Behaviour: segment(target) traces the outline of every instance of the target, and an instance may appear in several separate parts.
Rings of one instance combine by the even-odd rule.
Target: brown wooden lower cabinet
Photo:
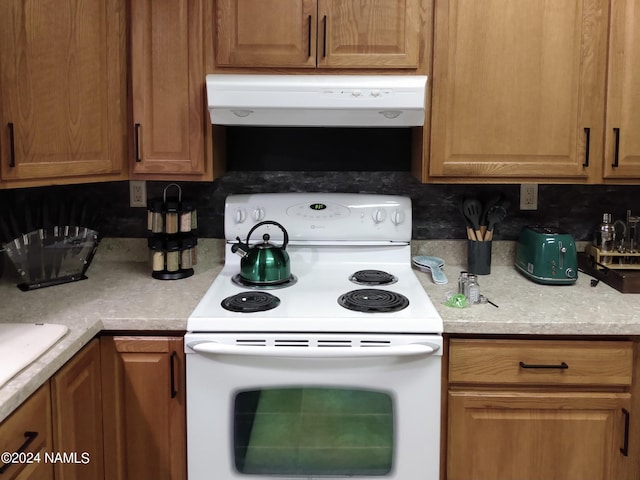
[[[630,394],[584,393],[556,393],[503,391],[449,392],[449,447],[450,459],[447,470],[449,480],[521,480],[546,479],[571,480],[604,479],[617,480],[624,479],[625,463],[630,463],[619,450],[625,446],[625,414],[630,408]]]
[[[50,388],[48,381],[32,395],[0,425],[0,452],[9,452],[18,456],[13,463],[0,460],[0,479],[5,480],[54,480],[53,464],[44,460],[44,454],[52,451]]]
[[[181,337],[104,336],[100,338],[102,364],[105,468],[105,480],[134,480],[143,479],[166,480],[186,480],[186,425],[184,363],[183,341]]]
[[[631,342],[608,342],[533,340],[450,339],[449,347],[447,407],[446,480],[635,480],[637,454],[630,447],[630,431],[632,412],[632,379],[634,348]]]
[[[53,443],[56,455],[67,455],[66,459],[62,456],[63,461],[56,461],[54,465],[56,480],[71,480],[102,479],[104,475],[101,371],[100,356],[100,342],[95,338],[62,367],[51,379],[53,422]]]

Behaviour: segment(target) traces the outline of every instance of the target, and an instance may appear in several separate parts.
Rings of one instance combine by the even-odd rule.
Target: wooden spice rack
[[[591,259],[596,268],[601,269],[640,270],[640,253],[620,253],[616,251],[612,252],[604,252],[594,245],[590,244],[586,247],[585,252]],[[602,261],[608,257],[612,259],[609,261]]]

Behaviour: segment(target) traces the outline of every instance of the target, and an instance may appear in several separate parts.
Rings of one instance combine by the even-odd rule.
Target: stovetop
[[[296,284],[288,288],[254,290],[236,285],[232,280],[239,270],[239,259],[228,251],[227,256],[232,255],[188,320],[188,331],[250,332],[368,332],[401,333],[441,333],[443,328],[442,321],[435,307],[424,290],[412,269],[408,257],[405,262],[378,263],[303,261],[304,257],[311,258],[315,255],[306,247],[303,253],[296,246],[290,249],[292,273],[298,278]],[[408,299],[409,304],[401,310],[392,312],[372,313],[353,311],[343,307],[338,302],[339,296],[357,289],[369,289],[399,293]],[[267,311],[248,313],[228,311],[221,304],[224,299],[244,292],[249,295],[254,291],[265,292],[278,298],[280,302],[277,306]],[[354,272],[367,268],[385,271],[396,277],[398,281],[388,285],[366,286],[353,283],[350,278]],[[374,259],[376,247],[372,247],[371,255]]]
[[[238,332],[413,333],[441,334],[443,329],[442,320],[411,267],[411,206],[409,198],[380,195],[337,194],[279,194],[237,195],[229,197],[225,209],[225,235],[227,239],[224,267],[189,318],[187,328],[191,332]],[[292,286],[274,289],[247,288],[233,281],[240,271],[240,257],[231,252],[231,247],[237,235],[244,241],[252,226],[264,219],[279,221],[287,230],[291,241],[287,249],[290,259],[291,274],[296,278]],[[340,304],[339,299],[350,292],[359,291],[355,296],[385,302],[389,296],[400,297],[401,307],[382,312],[353,311]],[[354,283],[350,278],[360,270],[374,270],[390,274],[394,281],[388,284],[370,286]],[[239,312],[222,306],[223,301],[237,305],[253,300],[270,303],[266,311]],[[278,231],[274,228],[272,242],[278,244]]]

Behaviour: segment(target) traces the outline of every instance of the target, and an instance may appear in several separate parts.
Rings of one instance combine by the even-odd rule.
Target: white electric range
[[[405,197],[357,194],[307,193],[235,195],[227,199],[225,210],[225,236],[227,240],[224,267],[187,322],[191,332],[285,332],[442,333],[442,320],[411,267],[411,230],[412,220],[410,199]],[[290,269],[296,283],[284,288],[249,288],[232,281],[239,274],[241,257],[230,251],[238,236],[244,241],[251,227],[265,219],[276,221],[285,227],[289,235],[288,253],[290,257]],[[340,296],[351,291],[371,288],[404,296],[409,304],[396,311],[376,312],[374,307],[366,312],[350,310],[337,303]],[[279,306],[266,311],[247,313],[231,311],[222,307],[222,300],[231,296],[246,294],[245,302],[261,301],[252,297],[257,292],[265,292],[280,299]],[[358,271],[386,272],[391,276],[387,285],[379,275],[374,275],[373,284],[355,283],[350,278]],[[266,224],[252,235],[252,239],[261,239],[263,232],[269,232],[272,244],[281,245],[283,234],[276,226]],[[396,297],[389,297],[390,309]]]
[[[231,195],[225,204],[225,237],[227,241],[224,267],[189,318],[186,333],[188,444],[189,480],[212,478],[223,480],[246,479],[322,478],[328,476],[412,480],[436,480],[439,474],[440,390],[443,321],[411,268],[411,199],[402,196],[328,193],[287,193],[277,194]],[[287,230],[291,278],[281,285],[247,285],[237,281],[242,258],[231,251],[238,237],[244,242],[253,226],[265,220],[277,222]],[[373,396],[370,403],[387,405],[386,410],[362,417],[362,401],[355,407],[340,406],[340,425],[368,421],[367,432],[380,430],[380,438],[350,433],[347,441],[337,432],[327,433],[300,426],[337,413],[318,398],[342,398],[343,394],[349,398]],[[267,223],[250,235],[253,241],[268,233],[272,244],[279,246],[284,241],[281,229]],[[271,413],[268,399],[274,397],[288,405],[300,397],[294,412]],[[265,432],[288,431],[287,440],[265,438]],[[305,408],[321,410],[305,414]],[[297,439],[297,428],[305,433]]]

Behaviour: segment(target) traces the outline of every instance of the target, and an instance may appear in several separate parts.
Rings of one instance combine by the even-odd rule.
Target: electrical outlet
[[[521,184],[520,195],[520,210],[537,210],[538,206],[538,184]]]
[[[142,180],[129,180],[130,202],[130,207],[142,207],[146,208],[147,206],[146,181]]]

